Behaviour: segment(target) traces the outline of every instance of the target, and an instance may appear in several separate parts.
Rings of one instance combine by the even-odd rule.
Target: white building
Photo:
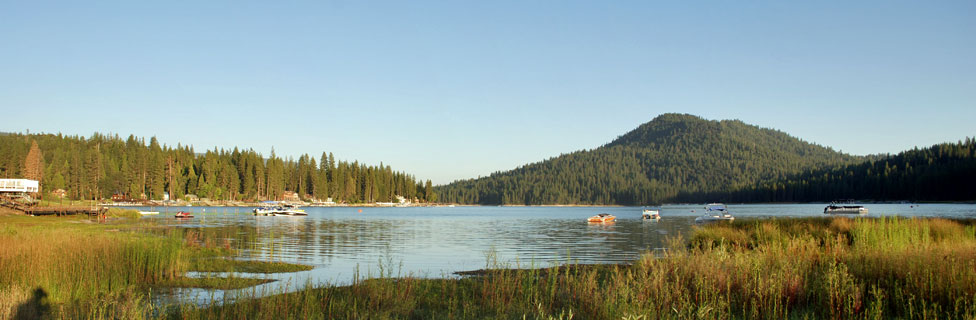
[[[35,193],[39,192],[39,182],[34,180],[24,179],[0,179],[0,192],[7,193]]]

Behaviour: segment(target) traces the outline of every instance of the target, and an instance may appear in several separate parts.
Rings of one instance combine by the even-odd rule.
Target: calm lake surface
[[[187,207],[151,208],[164,213],[157,216],[144,216],[164,224],[190,228],[225,226],[250,227],[251,232],[232,237],[227,241],[250,241],[242,254],[245,258],[315,265],[315,270],[296,273],[258,276],[282,280],[259,286],[258,291],[268,289],[279,291],[302,286],[308,282],[315,284],[342,284],[351,282],[358,269],[359,276],[390,276],[451,277],[453,272],[485,268],[490,260],[514,267],[542,267],[565,263],[620,263],[635,260],[643,253],[667,248],[667,238],[682,234],[687,238],[695,225],[694,219],[704,212],[703,205],[667,205],[662,207],[660,221],[642,221],[640,207],[421,207],[395,208],[353,207],[306,207],[307,217],[268,217],[251,215],[252,208],[230,207]],[[866,204],[871,216],[905,216],[963,218],[976,218],[976,204]],[[729,210],[738,218],[822,217],[825,204],[729,204]],[[584,218],[604,212],[616,215],[617,221],[611,224],[588,224]],[[185,221],[174,220],[172,213],[180,210],[192,211],[196,218]]]

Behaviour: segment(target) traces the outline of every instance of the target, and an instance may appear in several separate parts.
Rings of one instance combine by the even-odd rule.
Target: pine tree
[[[25,159],[23,172],[26,179],[39,181],[43,181],[44,170],[43,155],[36,141],[32,141],[30,149]],[[37,191],[41,193],[41,190]]]

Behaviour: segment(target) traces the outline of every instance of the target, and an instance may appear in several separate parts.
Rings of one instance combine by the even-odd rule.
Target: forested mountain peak
[[[863,161],[863,158],[847,155],[819,145],[809,143],[777,130],[750,125],[738,120],[707,120],[694,115],[670,113],[660,115],[609,143],[593,150],[575,152],[479,179],[459,181],[443,187],[440,192],[447,200],[465,203],[574,204],[641,204],[687,200],[688,195],[727,192],[752,186],[761,181],[781,180],[808,170],[821,169]]]
[[[681,144],[716,145],[732,145],[747,151],[771,153],[785,152],[805,156],[814,156],[819,158],[838,159],[852,159],[853,157],[833,150],[829,148],[807,142],[778,130],[751,125],[738,120],[707,120],[697,116],[687,114],[667,113],[658,116],[648,122],[608,143],[605,147],[626,146],[645,148],[666,148]]]
[[[669,139],[689,133],[688,128],[693,127],[707,127],[711,122],[700,117],[688,114],[667,113],[657,116],[652,120],[643,124],[612,141],[606,146],[623,145],[648,145],[666,142]]]

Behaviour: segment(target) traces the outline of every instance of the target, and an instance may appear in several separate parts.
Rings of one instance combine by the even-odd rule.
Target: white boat
[[[255,208],[253,211],[255,215],[274,216],[307,216],[307,213],[296,205],[286,204],[279,205],[279,202],[273,201],[264,201],[261,208]]]
[[[138,212],[142,215],[157,215],[160,213],[157,211],[140,211]]]
[[[263,215],[268,216],[273,214],[278,203],[279,202],[273,201],[266,201],[262,202],[262,207],[256,208],[253,211],[255,215]]]
[[[276,208],[278,209],[272,215],[279,216],[308,216],[303,209],[299,209],[297,205],[286,204],[284,205]]]
[[[862,206],[858,205],[854,205],[852,201],[850,201],[845,204],[838,204],[833,202],[824,208],[824,214],[868,214],[868,209]]]
[[[724,221],[732,221],[735,219],[728,210],[725,204],[717,203],[713,203],[705,206],[706,212],[704,215],[697,218],[695,220],[696,223],[702,223]]]
[[[642,212],[642,219],[649,220],[656,220],[660,219],[659,210],[660,209],[644,209]]]

